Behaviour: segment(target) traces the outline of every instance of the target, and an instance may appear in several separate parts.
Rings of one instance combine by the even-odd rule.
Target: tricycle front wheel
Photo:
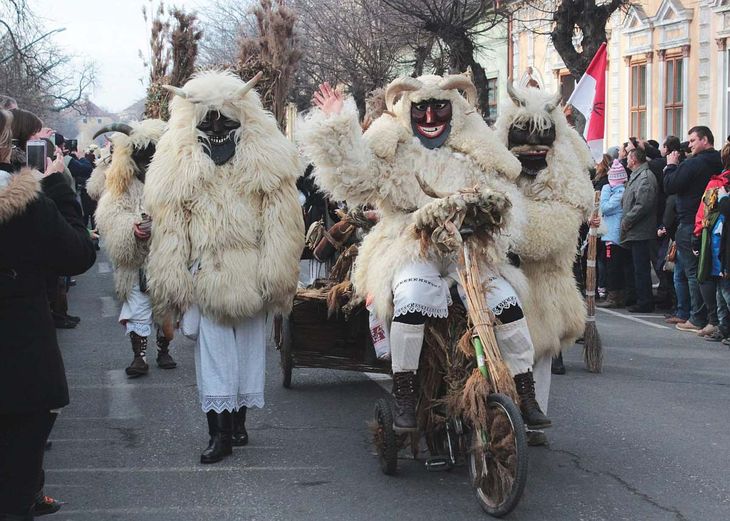
[[[502,517],[511,512],[518,504],[524,491],[527,478],[528,464],[526,429],[519,409],[508,396],[494,392],[487,397],[488,413],[486,429],[474,428],[471,432],[471,449],[469,455],[469,469],[473,487],[475,491],[477,500],[484,511],[495,517]]]

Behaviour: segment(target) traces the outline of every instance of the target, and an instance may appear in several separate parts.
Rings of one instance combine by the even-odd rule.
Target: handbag
[[[669,247],[668,247],[663,268],[664,272],[673,272],[675,268],[676,252],[676,243],[674,240],[670,239]]]
[[[666,261],[671,262],[675,262],[676,258],[676,251],[677,253],[676,243],[674,240],[670,239],[670,245],[669,245],[666,257]]]

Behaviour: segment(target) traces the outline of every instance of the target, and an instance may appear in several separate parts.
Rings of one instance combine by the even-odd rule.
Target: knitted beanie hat
[[[612,164],[608,172],[608,178],[610,186],[617,186],[623,184],[627,181],[628,177],[626,171],[622,165],[619,160],[615,159]]]

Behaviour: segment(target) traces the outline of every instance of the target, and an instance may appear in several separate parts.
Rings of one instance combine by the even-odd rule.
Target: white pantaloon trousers
[[[449,274],[445,277],[441,275],[442,271],[433,263],[423,261],[409,264],[397,273],[393,282],[394,317],[416,312],[426,316],[443,318],[448,316],[448,307],[451,303],[448,283],[446,277],[458,281],[455,265],[447,266],[444,272]],[[520,374],[532,369],[534,358],[534,347],[528,329],[526,319],[522,319],[495,327],[495,335],[504,360],[512,375]],[[423,325],[412,325],[392,322],[390,335],[393,372],[412,371],[417,370],[423,339]],[[498,318],[507,307],[520,304],[516,293],[509,282],[504,278],[490,274],[484,274],[489,289],[486,295],[487,303]],[[463,301],[467,302],[460,284],[458,288]]]
[[[138,284],[135,284],[122,306],[118,321],[126,328],[127,335],[133,332],[142,337],[147,337],[151,335],[153,326],[152,309],[149,296],[141,291]]]
[[[200,316],[200,321],[195,352],[196,377],[201,406],[204,412],[213,411],[218,413],[237,410],[243,407],[264,407],[264,395],[266,343],[266,312],[261,312],[255,316],[245,319],[233,326],[220,324],[204,315]]]

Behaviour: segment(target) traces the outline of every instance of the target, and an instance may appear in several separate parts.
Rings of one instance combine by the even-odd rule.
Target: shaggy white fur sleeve
[[[95,215],[96,221],[103,240],[104,247],[114,265],[120,267],[137,269],[143,265],[149,250],[147,242],[137,240],[134,234],[134,224],[141,220],[141,216],[136,207],[131,201],[129,196],[114,198],[110,192],[106,192],[100,199]]]
[[[299,278],[299,261],[304,245],[304,223],[297,192],[292,179],[292,184],[283,184],[279,190],[266,194],[263,201],[262,238],[259,259],[259,280],[262,298],[269,310],[287,315],[291,309]]]
[[[188,267],[190,255],[190,244],[188,238],[188,225],[186,221],[183,208],[173,208],[169,206],[155,209],[152,215],[153,221],[152,236],[147,269],[149,292],[152,301],[154,316],[159,317],[167,317],[171,312],[175,316],[180,316],[191,305],[193,297],[193,279]]]
[[[372,151],[363,139],[358,120],[358,113],[353,101],[348,98],[341,113],[327,117],[320,109],[314,109],[303,125],[300,135],[300,141],[305,153],[316,166],[315,173],[318,185],[336,201],[346,201],[352,206],[374,203],[380,180],[376,173],[376,167]]]
[[[86,184],[86,189],[89,196],[95,201],[99,201],[104,192],[106,176],[106,167],[97,166],[93,171],[89,179]]]

